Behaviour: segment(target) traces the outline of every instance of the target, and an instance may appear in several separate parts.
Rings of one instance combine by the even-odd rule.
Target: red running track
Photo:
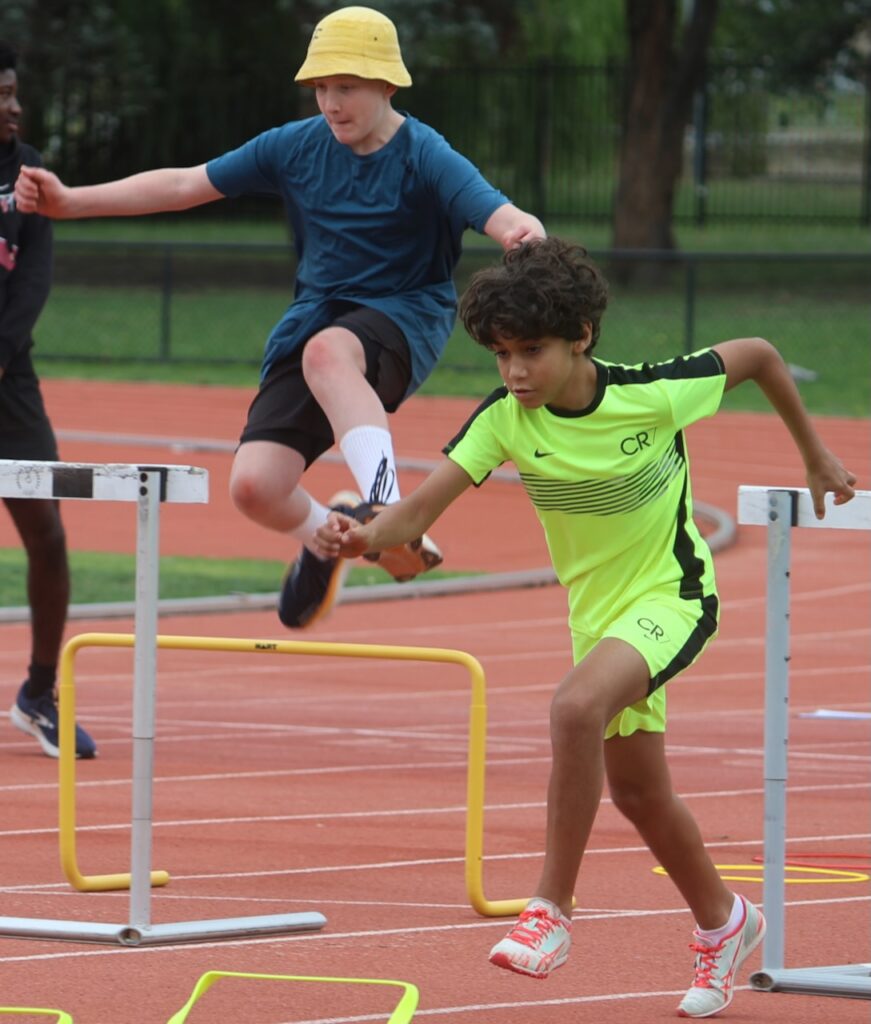
[[[604,799],[578,889],[574,949],[569,962],[543,984],[498,970],[485,957],[508,922],[481,918],[467,905],[463,876],[468,683],[463,669],[399,663],[163,651],[159,657],[153,866],[170,870],[172,882],[152,895],[153,919],[159,923],[319,909],[329,920],[322,932],[141,949],[39,940],[0,939],[0,1005],[61,1007],[79,1024],[162,1024],[184,1004],[197,978],[207,970],[403,979],[420,987],[419,1021],[570,1024],[607,1019],[624,1024],[670,1018],[691,977],[690,915],[629,826]],[[477,656],[488,675],[489,714],[484,886],[489,899],[528,896],[542,862],[549,694],[569,664],[564,595],[550,588],[340,607],[306,638],[459,648]],[[871,855],[870,722],[802,716],[818,710],[868,711],[871,656],[871,538],[862,534],[798,530],[793,541],[789,850],[800,853]],[[719,865],[751,865],[761,852],[765,531],[742,527],[735,545],[716,557],[724,611],[721,635],[700,663],[670,688],[669,746],[675,783],[694,811]],[[225,498],[230,453],[172,451],[155,443],[109,444],[110,435],[233,440],[249,396],[233,390],[61,382],[45,385],[56,428],[107,436],[61,444],[67,461],[188,463],[208,467],[213,482],[210,509],[166,506],[160,533],[163,553],[276,557],[276,540],[244,523]],[[3,916],[126,921],[129,894],[76,894],[61,877],[57,849],[56,765],[9,725],[0,730],[2,805],[0,872]],[[129,651],[88,650],[76,662],[80,713],[101,744],[99,759],[79,766],[79,861],[85,874],[129,868],[132,656]],[[738,483],[802,485],[800,465],[779,422],[770,417],[724,413],[690,430],[696,497],[733,513]],[[222,982],[193,1009],[191,1023],[293,1024],[385,1020],[396,1001],[392,990],[234,980]],[[447,512],[436,532],[451,568],[496,570],[544,566],[547,553],[519,486],[492,481]],[[871,961],[871,889],[868,881],[787,886],[787,967]],[[868,1002],[748,991],[746,971],[725,1020],[868,1022]],[[401,455],[433,459],[473,404],[416,397],[394,418]],[[67,502],[63,511],[73,547],[133,551],[134,523],[130,507]],[[162,633],[287,639],[272,612],[163,619]],[[867,422],[830,419],[820,423],[823,436],[869,487],[871,457]],[[27,627],[0,625],[0,699],[10,704],[27,658]],[[347,483],[341,467],[327,463],[312,471],[313,490],[324,496]],[[70,632],[132,630],[132,622],[71,623]],[[752,901],[762,901],[761,880],[735,883]],[[16,543],[6,520],[1,521],[0,545]]]

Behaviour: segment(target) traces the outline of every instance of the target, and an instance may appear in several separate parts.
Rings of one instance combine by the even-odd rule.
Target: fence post
[[[708,96],[707,82],[705,80],[696,92],[693,99],[693,128],[694,150],[693,154],[694,218],[696,224],[703,226],[706,222],[707,175],[707,142]]]
[[[173,284],[173,245],[169,243],[164,246],[162,273],[159,356],[160,362],[169,362],[171,358],[171,304]]]
[[[535,155],[533,188],[534,198],[534,212],[545,221],[548,215],[548,190],[551,156],[551,99],[553,94],[552,83],[553,77],[550,62],[546,59],[538,62],[532,71],[533,79],[531,84],[535,97]]]
[[[685,353],[690,354],[694,349],[694,330],[696,287],[696,263],[691,254],[687,254],[685,280],[685,317],[684,321],[685,341]]]
[[[871,59],[870,57],[866,74],[866,87],[864,96],[865,110],[865,143],[862,164],[862,192],[860,216],[860,224],[871,225]]]

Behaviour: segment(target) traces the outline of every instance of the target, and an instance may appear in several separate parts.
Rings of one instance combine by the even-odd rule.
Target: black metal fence
[[[787,360],[816,378],[818,391],[830,391],[830,411],[868,415],[871,372],[871,254],[771,254],[602,251],[594,254],[612,285],[601,345],[602,358],[632,362],[661,359],[736,336],[762,335],[776,342]],[[57,241],[54,291],[36,329],[39,361],[70,360],[81,362],[222,364],[250,368],[259,365],[265,339],[291,299],[294,269],[292,248],[284,245],[239,245]],[[492,356],[456,330],[437,372],[469,379],[468,394],[482,390],[476,375],[493,373]],[[474,271],[493,262],[497,254],[495,247],[466,248],[455,276],[460,291]],[[848,408],[843,402],[846,389],[855,393]]]
[[[704,88],[696,97],[693,122],[685,133],[684,174],[676,193],[677,221],[777,220],[871,223],[871,112],[867,84],[842,81],[825,92],[781,92],[761,68],[714,67]],[[399,93],[397,104],[435,127],[520,205],[552,221],[608,221],[611,217],[621,119],[624,74],[620,66],[540,66],[536,67],[428,69],[415,74],[413,88]],[[48,163],[69,183],[92,183],[155,166],[197,164],[280,122],[316,112],[310,93],[293,85],[290,74],[277,83],[258,77],[242,82],[220,69],[193,82],[175,82],[171,93],[159,83],[150,83],[147,102],[129,96],[106,112],[93,97],[79,97],[75,110],[69,109],[70,99],[46,97],[33,118],[31,141],[42,149]],[[239,201],[219,204],[222,214],[256,213],[269,207]]]

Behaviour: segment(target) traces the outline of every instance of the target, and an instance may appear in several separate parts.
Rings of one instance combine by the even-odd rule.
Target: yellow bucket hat
[[[304,85],[311,85],[314,79],[337,75],[352,75],[371,80],[383,80],[396,86],[410,86],[413,81],[402,60],[396,28],[391,20],[374,9],[358,6],[350,6],[327,15],[316,25],[308,49],[306,58],[294,79]]]

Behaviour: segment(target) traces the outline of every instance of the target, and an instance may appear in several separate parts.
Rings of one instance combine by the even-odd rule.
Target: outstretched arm
[[[210,183],[204,164],[195,167],[155,169],[114,181],[91,186],[66,187],[55,174],[42,168],[23,166],[15,186],[16,205],[23,213],[38,213],[54,219],[75,219],[93,217],[130,216],[183,210],[222,198],[223,194]]]
[[[468,474],[450,459],[445,459],[415,490],[399,502],[387,506],[365,526],[352,518],[337,512],[331,513],[327,523],[317,531],[316,542],[321,554],[330,558],[338,557],[353,558],[370,551],[379,551],[402,544],[421,536],[442,513],[472,482]]]
[[[755,381],[780,416],[795,441],[805,465],[807,479],[817,518],[822,519],[825,511],[824,498],[826,492],[833,492],[835,504],[840,505],[850,500],[854,495],[855,475],[844,467],[840,460],[824,446],[804,406],[794,381],[781,355],[770,343],[760,338],[744,338],[727,341],[713,346],[723,361],[727,374],[726,391],[749,379]]]
[[[484,226],[484,233],[502,245],[506,251],[534,239],[542,239],[547,236],[543,225],[536,217],[521,210],[510,203],[505,203],[493,212]]]

